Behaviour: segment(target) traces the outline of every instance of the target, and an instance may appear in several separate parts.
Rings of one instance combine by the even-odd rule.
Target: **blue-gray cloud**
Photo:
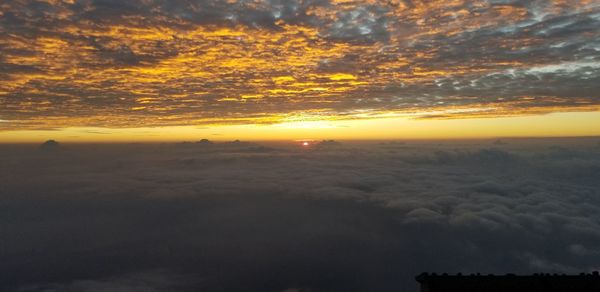
[[[503,144],[487,142],[351,144],[326,143],[321,147],[302,149],[281,145],[265,147],[249,143],[188,143],[177,145],[62,145],[49,151],[5,145],[0,153],[0,264],[1,288],[37,291],[45,289],[91,291],[104,289],[184,291],[191,288],[214,291],[283,291],[290,288],[312,291],[346,291],[350,290],[409,291],[417,287],[412,277],[421,271],[439,272],[488,273],[579,272],[598,268],[600,233],[600,149],[594,139],[568,139],[560,140],[506,140]]]

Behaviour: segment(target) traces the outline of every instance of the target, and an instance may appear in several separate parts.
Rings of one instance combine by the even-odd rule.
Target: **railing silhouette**
[[[600,274],[596,271],[592,273],[584,273],[577,275],[553,274],[516,275],[512,274],[500,275],[483,275],[479,274],[463,275],[459,273],[455,275],[429,273],[423,273],[415,277],[421,286],[421,292],[600,292]]]

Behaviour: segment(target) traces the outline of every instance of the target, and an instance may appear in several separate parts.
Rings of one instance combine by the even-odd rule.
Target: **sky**
[[[414,277],[422,272],[480,274],[588,273],[600,267],[600,0],[88,0],[0,0],[0,291],[70,291],[241,291],[305,292],[326,291],[419,291]]]
[[[50,0],[44,1],[12,0],[0,2],[0,142],[36,142],[50,137],[75,142],[98,141],[150,141],[194,139],[200,137],[227,140],[323,139],[479,138],[501,136],[600,136],[600,35],[600,3],[596,0],[515,1],[505,0],[467,1],[368,1],[337,0],[243,1],[228,0],[186,1],[147,0],[129,1],[105,0]]]

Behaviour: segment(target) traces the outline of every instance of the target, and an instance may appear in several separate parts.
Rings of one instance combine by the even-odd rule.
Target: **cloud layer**
[[[0,270],[0,287],[28,291],[66,290],[77,291],[180,291],[192,288],[209,291],[417,291],[413,276],[421,272],[506,273],[562,272],[575,273],[597,269],[600,258],[600,149],[593,139],[509,140],[504,143],[417,143],[345,144],[328,143],[307,150],[285,145],[258,146],[250,143],[157,145],[63,145],[53,150],[2,145],[0,153]]]
[[[135,127],[212,123],[273,123],[294,115],[315,116],[319,118],[358,118],[365,115],[401,113],[455,117],[469,115],[495,116],[570,110],[597,110],[600,103],[600,58],[600,7],[597,1],[332,1],[325,0],[287,1],[171,1],[53,0],[43,1],[11,0],[0,5],[0,97],[0,119],[10,121],[1,127],[12,129],[76,126]]]

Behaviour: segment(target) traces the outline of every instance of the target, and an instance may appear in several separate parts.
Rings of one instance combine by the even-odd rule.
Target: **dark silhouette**
[[[205,139],[201,139],[200,141],[196,142],[198,145],[213,145],[213,142],[209,141],[211,140]]]
[[[487,275],[473,274],[468,276],[464,276],[460,274],[454,275],[442,274],[442,275],[423,273],[417,276],[416,279],[421,285],[421,292],[525,292],[596,292],[600,291],[600,277],[597,271],[590,274],[571,275],[545,274],[537,274],[524,276],[511,274],[503,275]]]
[[[51,150],[56,149],[59,147],[59,143],[57,141],[53,140],[47,140],[47,141],[41,144],[40,147],[41,149],[46,150]]]

